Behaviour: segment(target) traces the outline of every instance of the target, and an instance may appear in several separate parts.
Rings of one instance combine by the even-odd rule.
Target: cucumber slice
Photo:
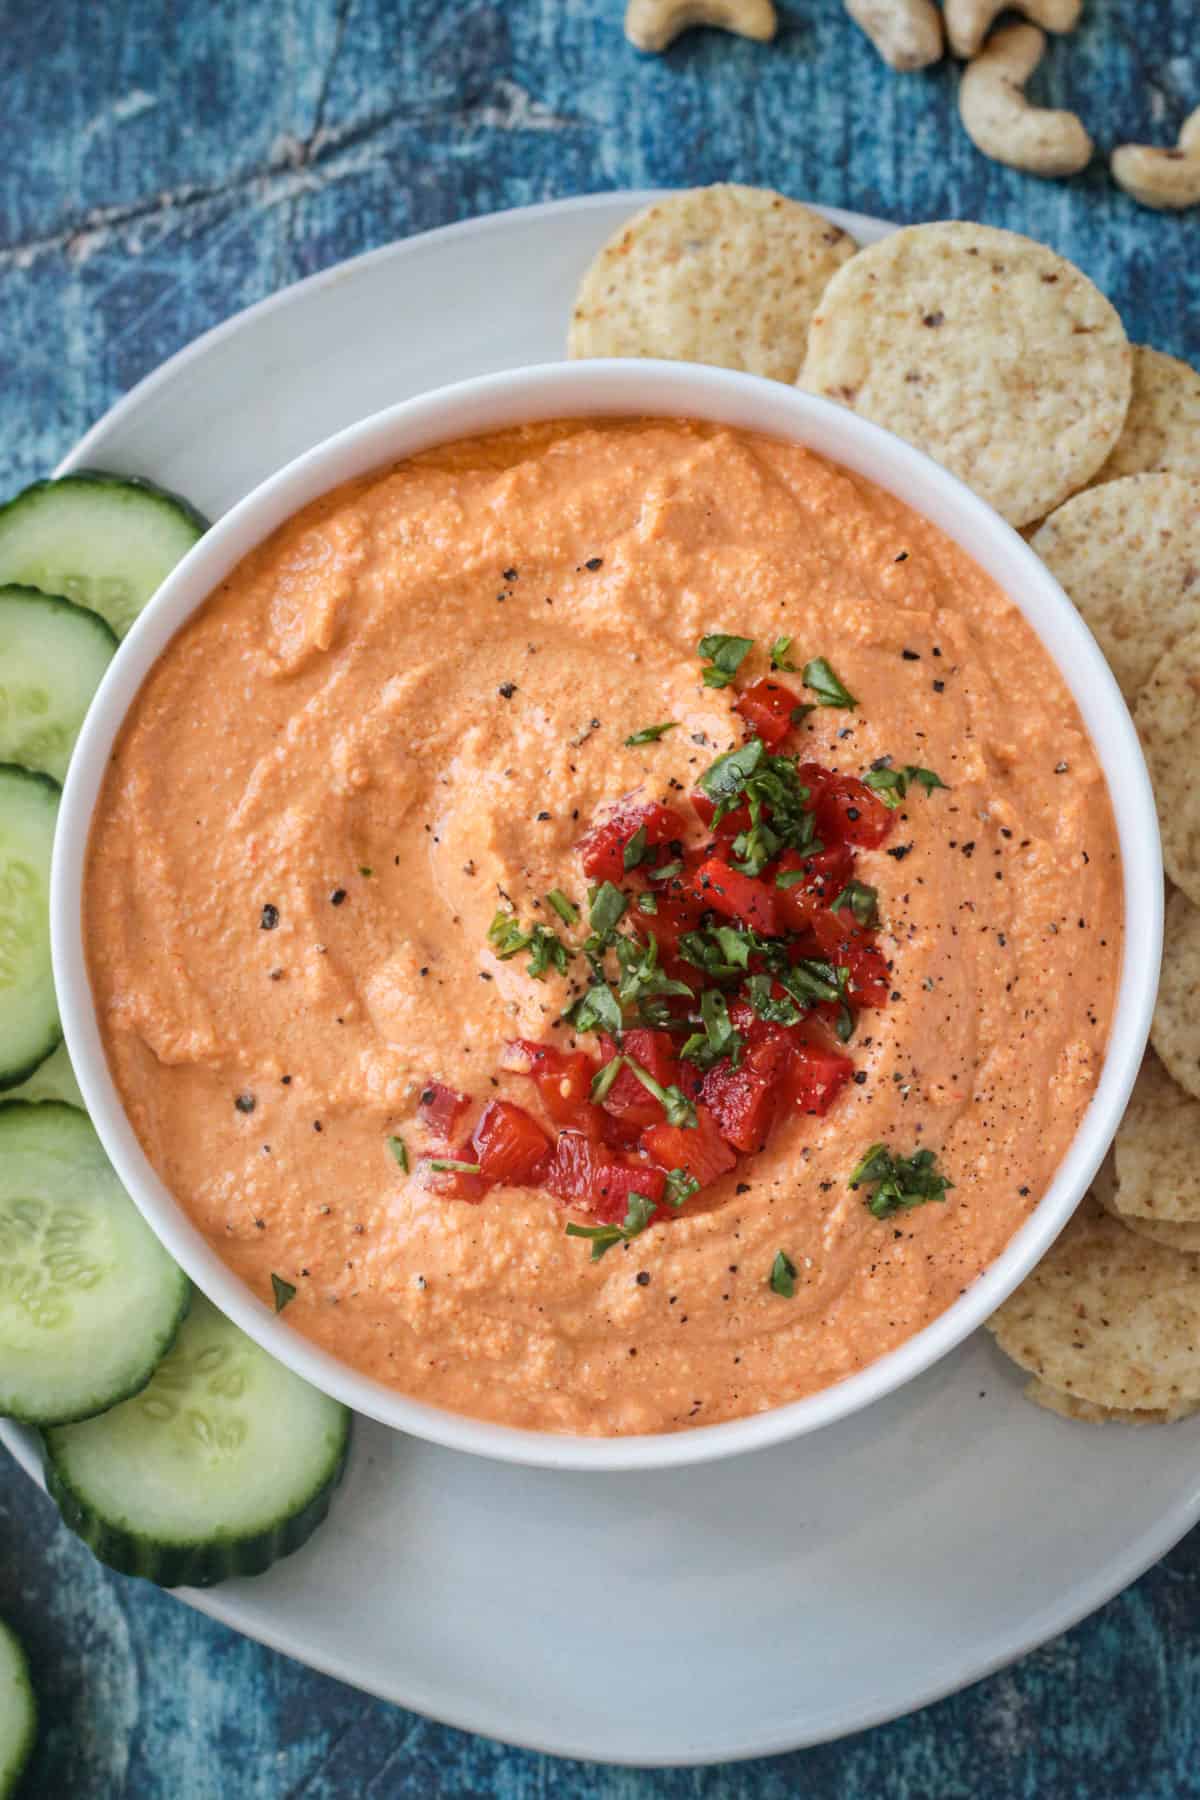
[[[17,584],[63,596],[102,615],[120,638],[171,570],[208,526],[188,504],[141,479],[95,472],[80,472],[29,486],[0,509],[0,583]]]
[[[97,613],[31,587],[0,587],[0,759],[48,773],[61,782],[82,720],[118,643],[113,631]]]
[[[36,1705],[24,1651],[18,1639],[8,1626],[0,1620],[0,1800],[16,1793],[17,1785],[33,1748],[36,1735]]]
[[[280,1365],[197,1294],[174,1346],[144,1391],[101,1417],[45,1432],[47,1483],[65,1521],[109,1567],[166,1585],[208,1586],[232,1576],[258,1574],[303,1544],[324,1518],[345,1465],[350,1434],[350,1412]]]
[[[28,1079],[15,1088],[6,1091],[3,1097],[5,1102],[26,1101],[33,1103],[58,1101],[86,1112],[85,1102],[79,1088],[64,1042],[60,1045],[39,1065]]]
[[[143,1388],[172,1342],[189,1302],[190,1285],[151,1231],[117,1179],[85,1114],[61,1103],[0,1102],[0,1412],[27,1423],[48,1424],[90,1417]]]
[[[0,763],[0,1092],[21,1084],[55,1048],[62,1038],[51,968],[48,907],[51,851],[60,795],[59,785],[46,775],[32,773],[13,764]]]

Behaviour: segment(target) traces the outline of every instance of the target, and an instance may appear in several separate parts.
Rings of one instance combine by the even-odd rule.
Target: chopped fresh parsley
[[[682,860],[674,860],[646,872],[650,881],[660,883],[673,880],[683,872],[684,866]]]
[[[822,657],[810,660],[803,669],[802,678],[804,685],[817,695],[817,704],[826,707],[856,708],[857,702],[834,671],[827,659]]]
[[[429,1161],[428,1166],[430,1170],[440,1173],[458,1173],[470,1175],[479,1175],[482,1171],[480,1162],[475,1163],[454,1159],[435,1159]]]
[[[359,875],[364,878],[370,878],[373,874],[373,869],[371,866],[359,865]]]
[[[772,976],[764,974],[757,974],[749,977],[746,986],[747,999],[757,1016],[768,1022],[788,1026],[798,1023],[803,1015],[801,1010],[790,997],[774,997],[771,991],[774,984]]]
[[[814,835],[815,819],[808,805],[811,791],[799,780],[795,758],[768,754],[762,739],[756,738],[716,759],[700,777],[700,787],[714,804],[713,825],[743,803],[750,815],[750,825],[733,839],[731,849],[739,872],[758,877],[767,863],[784,848],[810,854],[820,847]]]
[[[678,721],[669,721],[663,723],[643,728],[630,735],[625,741],[625,747],[637,747],[648,743],[660,741],[669,731],[678,728]]]
[[[549,891],[544,897],[546,902],[566,925],[572,926],[578,922],[580,916],[578,908],[560,889],[556,888]]]
[[[622,1010],[616,996],[607,983],[598,981],[589,987],[582,996],[569,1007],[563,1016],[579,1033],[602,1030],[616,1037],[620,1035],[623,1027]]]
[[[645,941],[627,935],[616,938],[615,950],[620,972],[618,978],[617,995],[622,1007],[640,1006],[646,998],[676,996],[690,998],[692,990],[684,983],[667,977],[659,967],[657,938],[649,931]]]
[[[806,870],[785,870],[776,876],[775,887],[782,890],[789,890],[804,881],[806,877]]]
[[[769,1284],[773,1292],[783,1297],[790,1298],[794,1296],[795,1290],[796,1266],[784,1251],[780,1250],[776,1255],[772,1264],[769,1280]]]
[[[718,988],[703,991],[700,1001],[700,1012],[704,1029],[689,1036],[679,1053],[681,1058],[694,1062],[702,1069],[708,1069],[727,1056],[733,1068],[738,1067],[744,1040],[731,1022],[725,997]]]
[[[651,1221],[656,1210],[655,1203],[642,1194],[631,1190],[626,1217],[622,1225],[607,1225],[588,1227],[567,1223],[566,1235],[588,1240],[592,1243],[591,1262],[599,1261],[615,1244],[630,1240],[639,1235]]]
[[[796,672],[796,665],[787,660],[788,652],[793,640],[790,636],[781,636],[775,640],[770,649],[770,665],[773,670],[784,672]]]
[[[571,952],[553,930],[538,922],[526,930],[522,928],[515,914],[501,908],[495,914],[488,931],[488,939],[500,960],[509,960],[524,950],[529,952],[528,973],[535,979],[542,980],[551,965],[561,974],[566,975]]]
[[[635,869],[644,861],[648,849],[647,829],[643,823],[628,840],[623,847],[623,868],[627,873]]]
[[[664,1108],[667,1123],[673,1126],[691,1129],[697,1127],[697,1117],[694,1105],[677,1085],[664,1086],[632,1057],[626,1056],[624,1061],[627,1068]]]
[[[593,932],[600,936],[605,936],[611,933],[624,915],[628,906],[627,896],[610,881],[606,880],[590,895],[589,923]]]
[[[848,1001],[846,991],[850,970],[844,965],[833,965],[820,959],[803,959],[792,966],[776,970],[776,979],[803,1006],[822,1002],[837,1003],[840,1008],[834,1030],[840,1042],[848,1042],[854,1033],[855,1017]]]
[[[717,633],[708,635],[701,639],[698,646],[698,654],[712,665],[704,669],[702,677],[705,686],[718,689],[726,688],[734,679],[742,662],[753,647],[753,639]]]
[[[294,1285],[272,1272],[271,1281],[274,1299],[274,1310],[276,1314],[281,1313],[284,1309],[295,1297],[297,1290]]]
[[[848,1185],[855,1190],[867,1186],[875,1190],[864,1198],[866,1206],[876,1219],[885,1220],[898,1213],[935,1200],[942,1201],[954,1184],[935,1170],[936,1158],[934,1151],[923,1149],[908,1157],[897,1157],[881,1142],[870,1147],[850,1176]]]
[[[590,1099],[597,1104],[603,1104],[625,1064],[625,1057],[618,1054],[603,1066],[592,1079],[590,1086]]]
[[[658,900],[652,893],[642,893],[637,896],[636,902],[637,908],[641,913],[651,915],[658,914]]]
[[[872,886],[852,879],[839,893],[830,904],[829,911],[836,913],[844,908],[848,909],[858,924],[869,928],[877,925],[879,919],[877,890]]]
[[[934,771],[914,765],[905,765],[900,768],[891,767],[890,759],[885,759],[865,773],[862,781],[874,791],[888,810],[895,810],[906,796],[910,784],[917,783],[928,793],[947,786]]]
[[[410,1169],[410,1165],[407,1147],[404,1140],[397,1136],[388,1135],[387,1142],[395,1160],[401,1169],[407,1174]]]
[[[679,1208],[693,1195],[699,1190],[699,1181],[682,1168],[674,1168],[666,1174],[666,1183],[665,1200],[674,1208]]]

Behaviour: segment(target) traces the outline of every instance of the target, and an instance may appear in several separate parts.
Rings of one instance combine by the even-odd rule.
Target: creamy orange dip
[[[294,518],[245,560],[170,644],[137,696],[108,771],[94,823],[84,902],[90,972],[112,1073],[147,1156],[228,1265],[269,1302],[272,1272],[296,1287],[287,1323],[360,1370],[425,1401],[516,1426],[595,1435],[674,1430],[765,1410],[841,1380],[930,1323],[987,1267],[1042,1196],[1093,1094],[1109,1029],[1122,940],[1119,856],[1106,786],[1069,692],[1018,610],[959,548],[895,499],[801,447],[679,421],[561,424],[456,445],[340,488]],[[849,1050],[859,1074],[824,1118],[794,1117],[691,1206],[593,1263],[548,1193],[501,1187],[476,1206],[433,1192],[414,1167],[424,1147],[417,1097],[430,1076],[472,1095],[533,1105],[528,1080],[497,1072],[505,1039],[550,1037],[569,992],[561,976],[530,980],[524,957],[500,962],[486,939],[501,893],[524,915],[552,887],[585,902],[575,845],[594,813],[622,794],[674,801],[718,754],[743,740],[734,691],[702,686],[697,640],[718,630],[758,640],[792,636],[796,662],[825,655],[860,702],[856,711],[817,708],[797,731],[798,756],[857,776],[883,755],[938,771],[949,791],[910,796],[885,847],[858,852],[858,876],[877,887],[895,994],[883,1010],[863,1014]],[[866,1146],[881,1139],[902,1153],[927,1145],[955,1185],[943,1200],[880,1222],[846,1181]],[[798,1271],[790,1299],[768,1285],[780,1249]],[[666,719],[680,722],[663,740],[626,748],[631,734]],[[406,1176],[388,1145],[403,1136],[414,1165]]]

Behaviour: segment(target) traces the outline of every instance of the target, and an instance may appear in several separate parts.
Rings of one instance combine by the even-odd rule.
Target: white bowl
[[[155,1232],[197,1285],[252,1338],[310,1382],[384,1424],[459,1449],[518,1463],[588,1471],[644,1469],[697,1463],[767,1446],[839,1420],[911,1379],[974,1332],[1041,1257],[1072,1214],[1106,1151],[1128,1098],[1146,1041],[1156,991],[1162,932],[1161,861],[1153,796],[1135,731],[1110,670],[1076,610],[1020,537],[962,483],[902,441],[834,404],[779,384],[717,369],[679,363],[598,361],[547,365],[467,381],[373,415],[296,459],[228,512],[170,575],[121,645],[88,713],[65,785],[51,875],[51,923],[54,964],[66,1042],[91,1117],[114,1167]],[[442,442],[558,416],[693,416],[800,442],[889,490],[956,540],[1020,607],[1060,670],[1080,709],[1108,781],[1124,865],[1124,958],[1110,1043],[1096,1094],[1045,1197],[996,1262],[941,1316],[898,1348],[838,1385],[761,1414],[677,1433],[602,1439],[519,1430],[466,1417],[405,1397],[313,1345],[268,1308],[221,1260],[159,1178],[139,1145],[109,1073],[86,969],[81,928],[81,892],[91,817],[114,740],[147,672],[178,629],[248,552],[308,502],[349,479]]]

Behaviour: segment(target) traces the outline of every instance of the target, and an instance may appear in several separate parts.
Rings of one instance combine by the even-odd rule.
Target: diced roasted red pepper
[[[695,878],[695,890],[703,905],[765,935],[774,935],[780,931],[775,889],[765,881],[745,875],[715,857],[709,857],[700,865]]]
[[[670,891],[663,893],[652,887],[657,896],[657,911],[652,914],[644,914],[635,910],[632,915],[635,924],[642,932],[654,935],[663,956],[672,954],[677,950],[680,937],[685,933],[697,929],[703,909],[699,901],[691,894]]]
[[[487,1105],[472,1134],[475,1157],[486,1180],[516,1185],[533,1181],[551,1149],[550,1139],[540,1125],[524,1108],[503,1099],[494,1099]]]
[[[806,1114],[820,1116],[827,1112],[842,1087],[854,1071],[853,1062],[829,1046],[811,1038],[794,1043],[785,1079],[787,1098],[798,1110]]]
[[[792,712],[803,703],[794,691],[767,676],[754,682],[741,693],[733,706],[746,722],[752,734],[760,737],[770,750],[774,750],[793,729]]]
[[[596,822],[577,844],[585,873],[595,881],[609,880],[619,884],[624,877],[624,851],[630,840],[644,827],[647,846],[657,846],[681,838],[685,822],[674,809],[657,803],[640,804],[625,802]]]
[[[696,1104],[697,1125],[693,1128],[671,1126],[664,1123],[651,1126],[642,1133],[642,1146],[664,1170],[681,1168],[704,1188],[736,1165],[736,1155],[722,1135],[714,1115],[704,1104]]]
[[[813,929],[822,953],[829,961],[848,968],[850,972],[847,984],[848,998],[855,1008],[865,1007],[876,1008],[886,1004],[891,990],[891,981],[886,959],[870,931],[853,923],[851,915],[842,908],[836,913],[825,911],[813,918]]]
[[[679,1067],[674,1054],[674,1043],[669,1033],[636,1027],[625,1033],[620,1051],[611,1038],[601,1035],[601,1065],[605,1065],[622,1052],[636,1062],[664,1088],[679,1081]],[[620,1071],[602,1104],[607,1112],[642,1127],[661,1121],[664,1117],[663,1106],[626,1066]]]
[[[816,914],[827,907],[851,878],[854,866],[853,852],[848,845],[840,844],[806,857],[793,849],[783,852],[771,870],[776,882],[776,899],[778,914],[787,928],[798,932],[811,926]],[[777,878],[781,874],[799,874],[802,879],[787,887],[779,887]]]
[[[528,1075],[533,1079],[543,1106],[553,1121],[559,1125],[579,1124],[580,1109],[588,1107],[591,1081],[598,1066],[584,1051],[562,1052],[555,1046],[517,1038],[507,1046],[504,1066],[510,1072]]]
[[[697,791],[690,796],[692,806],[702,823],[714,829],[717,836],[732,837],[750,828],[751,820],[748,806],[742,804],[729,812],[713,827],[713,820],[717,806],[705,793]],[[769,817],[769,810],[764,809],[764,817]]]
[[[892,815],[870,788],[856,777],[838,776],[830,782],[816,798],[815,808],[818,835],[825,844],[843,842],[865,848],[877,848],[888,835],[892,824]]]
[[[448,1142],[472,1102],[469,1097],[436,1080],[428,1080],[422,1090],[419,1101],[418,1114],[423,1124],[444,1143]]]
[[[492,1183],[481,1174],[477,1175],[458,1170],[434,1170],[430,1165],[433,1160],[452,1160],[467,1164],[478,1162],[473,1139],[465,1139],[457,1149],[446,1152],[443,1158],[425,1159],[419,1166],[426,1185],[443,1198],[463,1200],[478,1205],[486,1196]]]
[[[657,1204],[662,1200],[665,1188],[664,1170],[645,1164],[634,1165],[619,1162],[585,1136],[572,1130],[559,1133],[551,1158],[542,1171],[539,1184],[563,1201],[588,1211],[601,1223],[622,1223],[628,1212],[630,1195],[636,1191]]]

